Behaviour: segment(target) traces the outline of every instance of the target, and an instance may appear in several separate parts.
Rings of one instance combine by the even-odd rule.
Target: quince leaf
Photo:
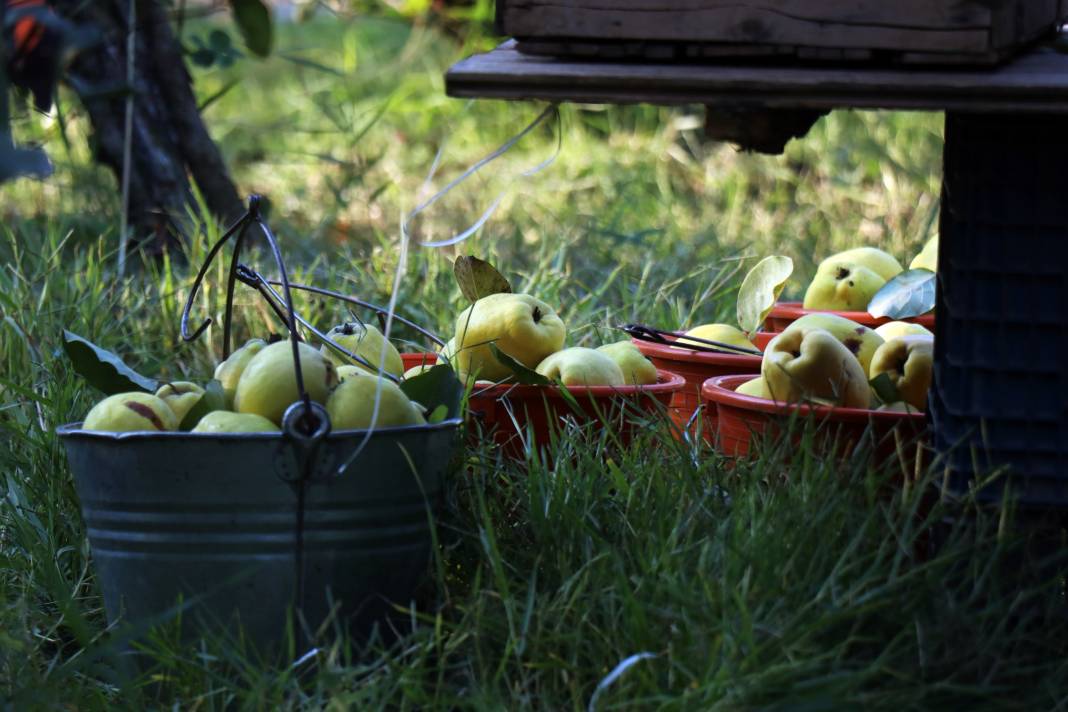
[[[262,0],[230,0],[234,20],[244,39],[247,46],[252,53],[262,58],[268,56],[271,52],[273,41],[273,28],[270,10]]]
[[[552,381],[548,378],[527,367],[499,349],[496,345],[491,343],[489,346],[492,352],[499,362],[512,371],[517,382],[524,385],[551,385]]]
[[[474,302],[483,297],[497,293],[511,293],[512,289],[508,281],[489,263],[473,256],[458,256],[454,262],[454,274],[462,293],[469,301]]]
[[[901,272],[886,283],[870,300],[867,310],[872,316],[896,319],[910,318],[928,313],[935,307],[937,273],[921,268]]]
[[[748,334],[755,332],[763,323],[782,291],[793,270],[793,260],[787,256],[774,255],[766,257],[756,264],[746,275],[739,290],[737,301],[737,319],[740,328]]]
[[[202,417],[214,411],[227,409],[226,395],[220,381],[212,379],[205,386],[205,391],[197,402],[187,413],[180,424],[179,431],[190,431],[195,427]]]
[[[135,391],[153,393],[160,387],[157,381],[138,373],[125,364],[119,356],[94,344],[82,337],[64,329],[63,334],[63,347],[75,371],[91,385],[107,395]]]
[[[430,413],[431,419],[437,414],[439,408],[444,407],[444,416],[440,419],[458,417],[464,388],[452,368],[446,365],[436,365],[411,378],[403,380],[399,385],[409,399],[422,405]],[[428,422],[439,422],[434,419]]]
[[[894,403],[902,400],[898,390],[888,374],[884,372],[869,381],[870,386],[880,401],[883,405]]]

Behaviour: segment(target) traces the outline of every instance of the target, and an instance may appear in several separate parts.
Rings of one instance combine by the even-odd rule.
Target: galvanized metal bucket
[[[168,617],[181,599],[189,606],[182,614],[183,631],[190,636],[207,628],[225,633],[237,622],[260,649],[273,650],[284,638],[289,612],[299,611],[303,625],[312,632],[332,616],[355,637],[364,637],[394,602],[406,605],[427,568],[432,542],[432,526],[446,470],[459,443],[457,419],[434,424],[376,430],[365,440],[366,431],[332,432],[318,443],[309,478],[301,480],[301,445],[285,434],[106,433],[82,431],[77,423],[56,429],[68,453],[109,621],[149,622]],[[341,477],[335,473],[362,444],[362,450]]]

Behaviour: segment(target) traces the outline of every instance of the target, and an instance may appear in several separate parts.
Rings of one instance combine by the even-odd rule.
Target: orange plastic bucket
[[[799,404],[787,404],[736,393],[735,389],[753,376],[747,374],[719,376],[707,380],[702,387],[702,396],[708,410],[715,410],[715,428],[713,443],[717,450],[728,457],[746,457],[754,444],[785,434],[792,416],[813,417],[818,427],[816,436],[819,441],[835,449],[844,456],[855,445],[870,437],[876,459],[880,461],[898,457],[898,447],[907,457],[914,457],[917,444],[929,441],[927,419],[923,413],[907,413]]]
[[[770,332],[780,332],[784,330],[794,321],[806,315],[816,313],[833,313],[868,327],[873,328],[895,320],[887,317],[881,317],[877,318],[866,312],[852,311],[811,310],[802,308],[802,302],[779,302],[771,310],[765,320],[765,328]],[[930,313],[916,317],[899,320],[917,323],[934,332],[935,314]]]
[[[468,411],[481,425],[483,432],[490,434],[496,444],[504,448],[512,456],[522,456],[528,433],[532,434],[534,446],[544,446],[550,442],[550,427],[559,427],[568,417],[580,423],[604,421],[609,424],[618,424],[626,441],[633,425],[627,414],[652,413],[670,405],[674,395],[687,384],[682,377],[665,370],[658,370],[658,383],[649,385],[615,387],[607,386],[567,388],[574,403],[556,387],[512,384],[485,385],[476,383],[469,398]],[[436,353],[402,353],[401,357],[406,370],[421,365],[433,365],[438,357]],[[468,429],[472,437],[477,436],[477,429]]]
[[[559,387],[511,384],[475,385],[468,401],[469,414],[481,425],[482,431],[509,455],[521,458],[527,442],[534,447],[543,447],[549,444],[551,431],[558,430],[570,419],[579,424],[595,422],[618,428],[623,442],[629,441],[633,434],[635,415],[653,414],[669,405],[673,395],[685,385],[684,378],[660,369],[657,383],[643,386],[621,386],[567,387],[567,395]]]
[[[430,352],[423,352],[419,353],[404,353],[400,354],[405,371],[418,366],[425,365],[434,366],[437,362],[437,354]]]
[[[682,377],[685,382],[684,387],[677,391],[670,402],[669,415],[677,426],[677,433],[680,437],[688,426],[696,410],[701,407],[701,389],[704,382],[714,376],[738,374],[759,375],[762,357],[754,355],[718,353],[688,350],[632,338],[633,343],[658,369],[672,372]],[[759,332],[753,336],[753,342],[762,351],[777,333]],[[710,413],[706,412],[706,431],[709,427],[707,420]]]

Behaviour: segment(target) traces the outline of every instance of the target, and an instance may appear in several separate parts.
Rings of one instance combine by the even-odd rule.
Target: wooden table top
[[[511,39],[489,53],[475,55],[459,62],[446,72],[446,93],[452,97],[558,101],[591,103],[708,104],[724,107],[837,109],[842,108],[900,109],[940,111],[1068,113],[1068,55],[1045,46],[992,69],[851,66],[773,62],[684,64],[641,62],[600,62],[530,56],[519,53]]]

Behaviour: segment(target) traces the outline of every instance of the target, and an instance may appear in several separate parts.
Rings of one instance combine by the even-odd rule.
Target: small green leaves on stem
[[[512,371],[517,382],[524,385],[551,385],[552,381],[548,378],[540,374],[521,363],[502,351],[494,344],[489,344],[490,349],[498,361]]]
[[[451,367],[444,365],[436,365],[420,374],[401,382],[400,387],[409,399],[423,406],[429,414],[427,422],[439,422],[445,419],[459,416],[464,387]]]
[[[739,290],[737,301],[737,319],[740,328],[748,334],[752,334],[763,324],[764,320],[776,302],[793,270],[793,263],[790,257],[774,255],[766,257],[756,264],[746,275]]]
[[[462,293],[469,301],[474,302],[483,297],[497,293],[509,293],[513,291],[508,281],[489,263],[473,256],[458,256],[454,262],[454,274]]]
[[[886,283],[871,299],[867,310],[872,316],[899,319],[909,318],[928,313],[936,306],[936,273],[926,269],[911,269],[898,274]]]
[[[263,0],[230,0],[234,18],[249,50],[254,54],[262,58],[268,56],[271,52],[273,44],[273,26],[270,11]]]
[[[107,395],[135,391],[154,393],[159,385],[157,381],[139,374],[128,366],[115,354],[96,345],[80,336],[64,329],[63,335],[64,349],[75,371],[91,385]]]

